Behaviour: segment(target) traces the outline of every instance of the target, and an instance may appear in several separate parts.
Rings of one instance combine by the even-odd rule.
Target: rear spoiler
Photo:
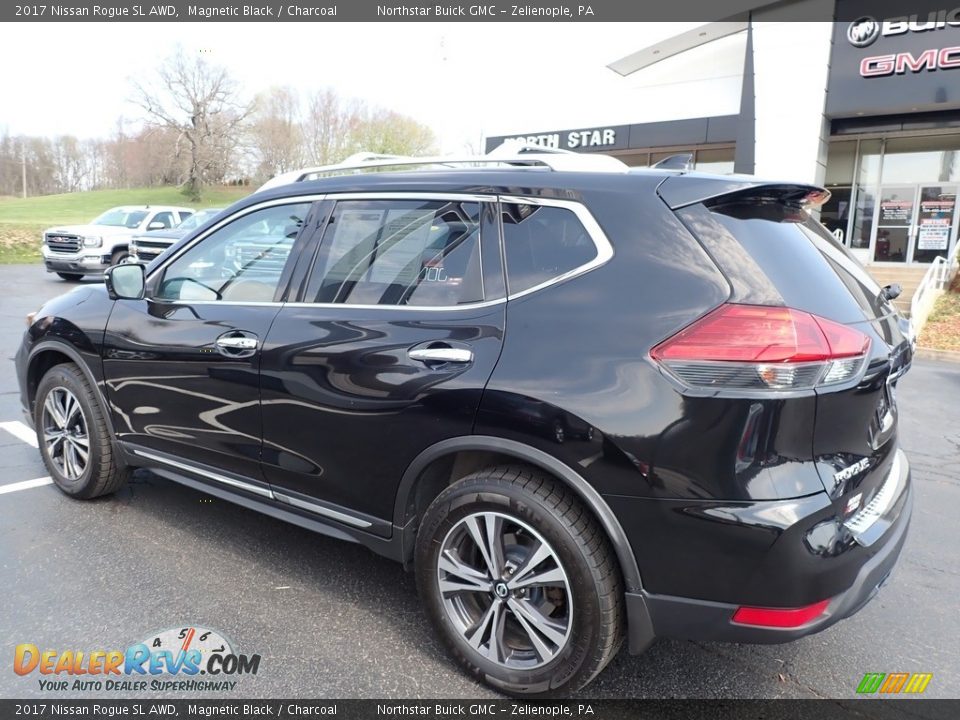
[[[796,207],[818,207],[829,199],[831,193],[822,187],[806,184],[764,181],[749,177],[697,175],[693,173],[668,177],[658,186],[658,193],[670,208],[674,210],[694,204],[715,202],[720,200],[759,199],[777,202]]]

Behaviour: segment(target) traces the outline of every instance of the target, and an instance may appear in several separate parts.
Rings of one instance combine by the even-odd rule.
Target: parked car
[[[90,274],[102,274],[107,267],[124,262],[129,255],[130,238],[139,233],[173,228],[194,213],[191,209],[178,207],[177,206],[120,206],[107,211],[86,225],[61,226],[47,229],[43,234],[42,254],[46,270],[58,274],[62,279],[74,281]]]
[[[510,695],[544,695],[584,687],[626,643],[637,654],[658,637],[777,644],[823,630],[863,608],[889,576],[904,544],[913,504],[909,464],[898,443],[897,381],[911,365],[912,347],[886,294],[808,210],[828,196],[816,186],[658,169],[631,172],[615,159],[542,152],[414,172],[381,172],[315,179],[330,168],[298,172],[228,208],[216,221],[184,237],[155,264],[110,267],[105,287],[84,287],[49,302],[32,317],[15,361],[23,406],[36,427],[42,460],[62,492],[82,500],[115,492],[137,466],[223,499],[373,550],[413,569],[426,614],[452,656],[471,675]]]
[[[220,208],[207,208],[195,212],[180,223],[169,229],[156,229],[132,236],[129,245],[129,261],[148,263],[160,255],[163,251],[172,246],[175,242],[214,218],[224,209]]]

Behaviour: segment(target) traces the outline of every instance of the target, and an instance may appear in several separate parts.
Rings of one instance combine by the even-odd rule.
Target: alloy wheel
[[[90,445],[86,419],[79,401],[71,391],[63,387],[56,387],[47,394],[44,402],[41,420],[44,446],[47,454],[54,466],[67,480],[76,481],[82,476],[87,467],[89,457]]]
[[[440,549],[437,578],[443,606],[449,619],[466,642],[488,660],[511,669],[533,669],[549,663],[564,649],[570,639],[573,613],[572,596],[567,575],[556,552],[542,536],[527,524],[503,513],[485,511],[471,514],[458,521],[446,535]]]

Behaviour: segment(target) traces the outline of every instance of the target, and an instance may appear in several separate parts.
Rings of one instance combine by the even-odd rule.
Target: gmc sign
[[[835,17],[846,19],[834,23],[826,112],[829,118],[843,118],[952,110],[960,110],[960,72],[944,72],[960,68],[960,0],[837,0]]]
[[[881,77],[895,74],[916,73],[941,69],[952,69],[960,67],[960,46],[953,46],[940,49],[932,48],[924,51],[916,56],[909,52],[904,52],[867,57],[860,61],[860,76],[865,77]]]

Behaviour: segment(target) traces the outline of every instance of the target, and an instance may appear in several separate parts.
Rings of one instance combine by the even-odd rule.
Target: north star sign
[[[609,148],[618,145],[618,129],[626,133],[626,128],[606,127],[580,130],[574,130],[507,137],[503,141],[514,142],[519,142],[551,148],[562,148],[571,149],[601,147]]]

